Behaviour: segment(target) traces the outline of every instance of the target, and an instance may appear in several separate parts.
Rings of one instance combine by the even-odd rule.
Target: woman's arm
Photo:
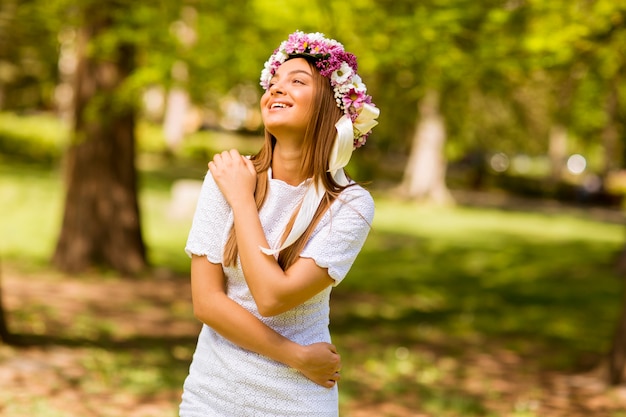
[[[209,164],[213,177],[233,211],[238,250],[245,278],[257,305],[260,314],[264,316],[273,316],[289,310],[301,304],[334,283],[326,268],[319,267],[314,260],[302,257],[284,272],[273,256],[262,253],[259,247],[269,247],[260,221],[253,194],[256,183],[256,172],[250,160],[241,156],[236,150],[215,155],[214,161]]]
[[[301,372],[308,378],[319,385],[330,388],[339,380],[340,358],[333,345],[321,342],[306,346],[302,346],[280,335],[259,320],[241,306],[226,295],[222,265],[209,262],[206,257],[193,255],[191,267],[192,301],[195,316],[201,321],[211,327],[225,338],[243,348],[260,354],[287,365]]]

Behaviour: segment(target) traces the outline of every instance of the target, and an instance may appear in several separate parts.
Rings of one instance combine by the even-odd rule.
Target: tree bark
[[[401,189],[403,194],[412,199],[444,205],[451,204],[455,201],[449,191],[445,182],[446,170],[446,160],[444,154],[444,148],[446,137],[445,125],[440,112],[440,105],[439,92],[430,89],[420,103],[418,110],[418,122],[414,136],[410,155],[405,170],[403,182]]]
[[[62,226],[52,262],[64,272],[77,273],[93,266],[110,267],[120,272],[132,274],[141,271],[146,265],[145,249],[141,232],[139,210],[137,198],[137,177],[135,167],[135,106],[120,94],[122,84],[134,68],[134,48],[130,44],[119,42],[113,50],[100,51],[94,46],[98,37],[114,29],[113,16],[120,15],[119,7],[131,7],[122,2],[105,2],[106,4],[93,5],[84,11],[83,26],[78,33],[77,48],[78,63],[74,86],[75,90],[73,142],[66,156],[66,198]]]
[[[551,169],[550,179],[554,185],[561,180],[566,164],[568,135],[567,128],[558,122],[550,128],[549,141],[549,151],[548,151]]]
[[[4,307],[2,285],[2,276],[1,263],[0,265],[0,341],[9,344],[13,342],[13,338],[8,326]]]
[[[185,120],[189,107],[189,95],[184,89],[174,87],[168,92],[166,105],[165,116],[163,126],[163,130],[167,147],[169,152],[173,153],[178,149],[184,138],[185,134]]]
[[[624,155],[624,148],[623,143],[620,143],[619,132],[618,97],[619,95],[617,90],[618,80],[611,82],[605,103],[605,112],[607,119],[602,130],[601,137],[604,153],[604,159],[601,173],[605,176],[610,172],[617,169],[623,165]]]
[[[626,372],[626,292],[625,290],[622,305],[622,310],[614,335],[610,352],[609,353],[609,383],[613,385],[618,385],[623,382]]]

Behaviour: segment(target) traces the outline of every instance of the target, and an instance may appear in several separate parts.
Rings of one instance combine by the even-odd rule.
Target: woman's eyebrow
[[[289,76],[300,73],[308,75],[310,78],[313,75],[305,70],[297,69],[295,70],[293,70],[286,74],[286,76]],[[276,72],[272,78],[273,79],[280,78],[280,74]]]
[[[301,73],[305,74],[309,76],[312,76],[312,74],[304,70],[293,70],[289,72],[289,75],[292,75],[297,73]]]

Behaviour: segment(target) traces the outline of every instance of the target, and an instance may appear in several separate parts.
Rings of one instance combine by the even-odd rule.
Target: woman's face
[[[294,58],[283,63],[278,69],[270,82],[270,86],[261,98],[260,105],[265,128],[277,139],[287,135],[301,139],[304,135],[310,118],[314,94],[314,80],[311,67],[304,58]]]

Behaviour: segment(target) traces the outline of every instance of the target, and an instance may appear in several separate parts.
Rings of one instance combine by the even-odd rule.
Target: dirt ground
[[[174,350],[178,349],[182,367],[190,354],[190,350],[180,346],[193,345],[199,326],[190,316],[189,286],[185,279],[173,278],[164,273],[157,280],[133,281],[114,278],[71,278],[39,273],[29,274],[4,271],[2,282],[4,304],[9,313],[9,324],[29,323],[28,328],[17,329],[18,333],[30,334],[23,347],[0,345],[0,417],[100,417],[115,416],[134,417],[175,416],[181,389],[170,388],[147,395],[124,390],[89,388],[90,369],[88,356],[94,354],[94,347],[63,338],[63,327],[72,322],[75,330],[78,317],[86,310],[103,321],[116,324],[115,336],[121,341],[132,336],[133,340],[159,340],[165,328]],[[467,351],[462,361],[464,377],[462,381],[447,381],[451,388],[481,397],[490,410],[485,416],[529,417],[622,417],[626,416],[626,386],[608,387],[600,370],[578,375],[536,371],[525,367],[523,359],[506,350],[495,350],[486,354],[484,350]],[[431,412],[421,409],[419,395],[409,391],[396,398],[386,400],[375,396],[362,396],[344,405],[344,417],[439,417]],[[37,317],[23,316],[22,305],[36,306]],[[92,323],[86,323],[81,337],[88,339],[94,335],[89,328]],[[97,374],[101,378],[106,371],[100,367]],[[486,391],[497,394],[485,399]]]

